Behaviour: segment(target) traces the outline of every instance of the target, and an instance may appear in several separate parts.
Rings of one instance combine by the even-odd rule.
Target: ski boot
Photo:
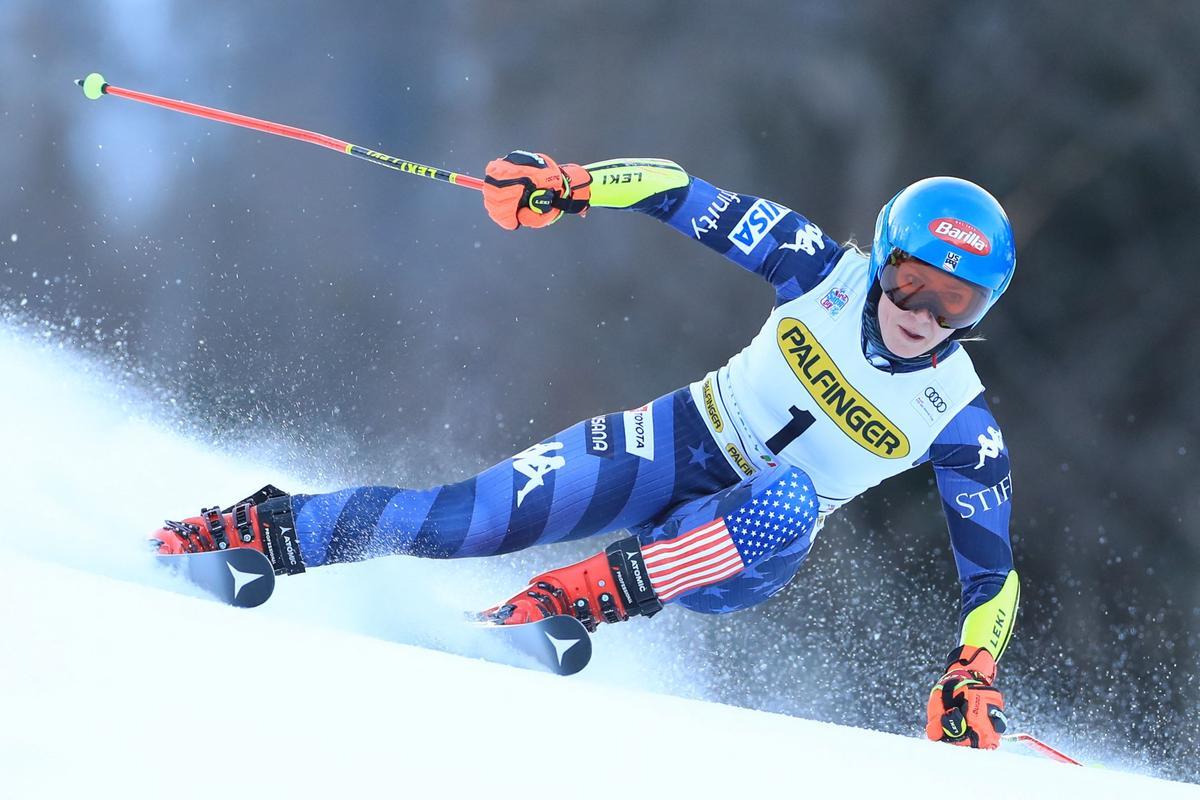
[[[533,578],[527,588],[506,602],[483,612],[480,616],[485,621],[505,625],[526,623],[557,615],[573,615],[590,631],[594,631],[600,622],[620,622],[637,615],[651,616],[661,610],[662,604],[650,583],[638,539],[631,537],[614,543],[600,553],[579,563],[546,572]]]
[[[223,510],[218,507],[202,509],[200,515],[179,521],[166,520],[164,526],[152,534],[151,540],[160,555],[195,553],[241,547],[255,548],[268,558],[276,574],[296,574],[305,570],[295,530],[290,495],[269,484],[254,494]]]

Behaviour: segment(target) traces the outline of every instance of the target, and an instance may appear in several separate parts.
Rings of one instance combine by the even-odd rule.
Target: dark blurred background
[[[481,176],[485,161],[518,146],[581,162],[620,156],[668,157],[721,187],[770,197],[809,216],[833,237],[869,243],[877,208],[905,183],[933,174],[956,174],[987,186],[1009,210],[1020,250],[1018,276],[970,349],[1014,458],[1013,542],[1025,592],[1021,619],[1001,676],[1018,719],[1068,745],[1167,774],[1199,781],[1200,508],[1195,229],[1200,215],[1200,3],[833,2],[285,3],[7,0],[1,7],[0,302],[5,319],[94,350],[159,395],[180,421],[219,441],[282,440],[316,486],[348,481],[422,485],[462,478],[588,415],[635,406],[697,378],[748,343],[773,302],[770,287],[647,217],[600,211],[536,232],[507,233],[489,223],[474,192],[382,170],[320,149],[114,99],[88,103],[70,80],[98,69],[114,84],[306,127],[416,161]],[[957,634],[957,585],[931,472],[920,468],[852,503],[831,521],[793,586],[764,608],[687,623],[721,700],[914,734],[928,685]],[[563,549],[523,558],[563,561]]]

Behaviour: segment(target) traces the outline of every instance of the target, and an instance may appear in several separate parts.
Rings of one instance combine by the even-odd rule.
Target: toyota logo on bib
[[[971,224],[954,218],[938,218],[929,223],[929,229],[936,237],[949,244],[972,254],[985,256],[991,253],[991,243],[985,235]]]

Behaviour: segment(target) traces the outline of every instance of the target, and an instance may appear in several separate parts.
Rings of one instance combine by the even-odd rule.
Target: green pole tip
[[[103,76],[98,73],[91,73],[79,83],[82,87],[85,95],[88,99],[95,100],[99,99],[103,94],[107,84]]]

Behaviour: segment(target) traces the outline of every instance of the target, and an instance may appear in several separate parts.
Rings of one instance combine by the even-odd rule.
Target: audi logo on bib
[[[937,390],[932,387],[927,387],[924,392],[924,396],[929,400],[939,413],[944,413],[947,409],[947,405]]]

